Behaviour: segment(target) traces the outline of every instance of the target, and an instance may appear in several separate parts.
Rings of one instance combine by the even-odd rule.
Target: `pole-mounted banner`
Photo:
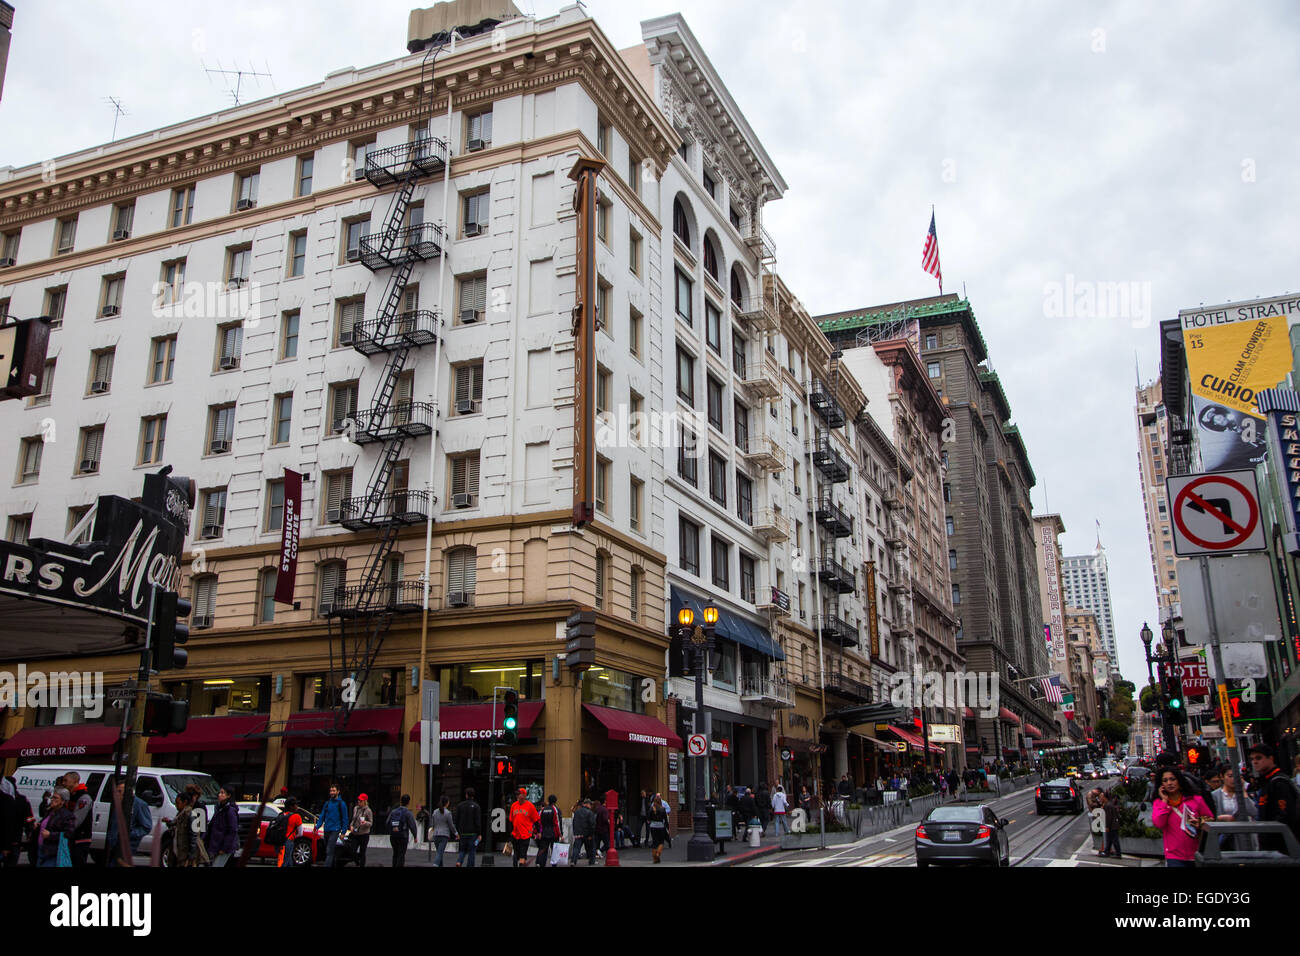
[[[285,468],[283,483],[283,502],[282,537],[274,599],[276,603],[293,605],[294,599],[301,521],[302,475]]]
[[[596,256],[598,198],[597,179],[606,164],[602,160],[580,157],[568,174],[577,184],[573,205],[577,213],[576,303],[573,313],[573,330],[575,338],[574,473],[572,523],[580,528],[594,518],[595,465],[595,417],[596,363],[595,350],[597,281]],[[608,316],[600,318],[608,323]]]

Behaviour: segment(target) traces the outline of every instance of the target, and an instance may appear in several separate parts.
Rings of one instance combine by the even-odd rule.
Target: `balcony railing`
[[[788,518],[775,509],[769,508],[757,512],[752,526],[754,531],[770,542],[788,540],[790,533],[790,524]]]
[[[769,588],[765,599],[761,594],[755,606],[760,610],[771,610],[781,616],[790,616],[791,603],[789,594],[773,586]]]
[[[416,141],[371,151],[367,154],[364,172],[365,178],[378,187],[389,185],[401,180],[412,168],[422,175],[434,175],[442,172],[446,164],[449,151],[448,143],[444,139],[432,138],[423,138]]]
[[[829,692],[848,700],[860,703],[870,703],[874,696],[872,687],[838,673],[831,673],[827,675],[824,687]]]
[[[416,612],[423,609],[423,582],[418,580],[383,582],[379,587],[364,594],[365,588],[360,585],[336,588],[331,613],[334,617],[356,617],[369,614],[404,613]]]
[[[794,707],[794,690],[787,680],[779,678],[766,678],[742,676],[740,680],[740,695],[742,700],[763,703],[773,707]]]
[[[761,360],[747,363],[741,385],[757,398],[774,398],[780,396],[782,390],[780,365],[775,356],[763,349]]]
[[[439,322],[439,312],[435,310],[417,310],[400,313],[387,321],[377,318],[359,322],[354,325],[352,344],[357,351],[367,355],[373,355],[383,351],[393,351],[406,346],[417,347],[432,344],[436,339]]]
[[[838,593],[849,593],[854,591],[856,587],[855,577],[853,571],[841,564],[830,555],[823,555],[816,562],[816,569],[821,585],[831,588]]]
[[[774,438],[762,432],[742,436],[737,443],[741,457],[750,465],[766,472],[782,471],[785,461],[784,452],[779,442]]]
[[[407,490],[378,496],[373,499],[368,496],[355,497],[342,500],[339,523],[350,530],[359,530],[390,525],[409,525],[426,522],[428,514],[428,492],[421,490]]]
[[[764,262],[776,260],[775,243],[766,230],[756,224],[752,224],[745,238],[746,245]]]
[[[842,647],[849,647],[858,645],[858,636],[856,628],[837,616],[831,615],[822,615],[813,617],[813,628],[823,640],[833,642]]]
[[[848,481],[850,474],[850,466],[846,459],[833,448],[828,438],[823,437],[814,442],[810,449],[814,464],[822,473],[825,478],[833,483]]]
[[[400,401],[384,407],[364,410],[358,413],[356,430],[352,439],[357,445],[385,441],[399,436],[416,437],[430,434],[433,428],[434,414],[432,404],[427,402]]]
[[[897,490],[892,488],[885,492],[882,498],[885,507],[889,509],[898,509],[902,507],[902,500]]]
[[[732,307],[736,319],[748,325],[753,331],[760,332],[776,331],[779,325],[779,321],[775,306],[770,297],[759,295],[753,295],[740,299],[732,299]]]
[[[813,378],[808,395],[811,406],[822,418],[828,427],[835,428],[844,426],[846,422],[846,417],[843,410],[834,397],[832,391],[828,385],[819,379]]]
[[[401,228],[390,234],[386,231],[364,234],[359,241],[360,260],[365,267],[373,271],[383,268],[397,266],[409,257],[421,262],[440,255],[445,239],[445,232],[439,224],[425,222]]]
[[[828,494],[817,500],[813,508],[817,522],[831,532],[834,537],[839,538],[853,536],[853,518],[835,504]]]

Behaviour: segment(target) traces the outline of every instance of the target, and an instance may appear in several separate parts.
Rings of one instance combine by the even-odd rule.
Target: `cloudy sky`
[[[1300,82],[1300,6],[1286,2],[963,3],[890,0],[803,3],[592,0],[586,6],[619,48],[640,42],[639,21],[681,10],[790,186],[786,197],[767,210],[785,280],[816,315],[937,292],[918,264],[932,203],[936,212],[946,290],[968,293],[1039,477],[1034,506],[1063,514],[1067,554],[1092,550],[1097,519],[1111,560],[1112,592],[1124,674],[1138,681],[1144,670],[1137,632],[1157,607],[1137,477],[1134,381],[1154,377],[1158,367],[1157,323],[1183,307],[1299,291],[1300,131],[1294,109]],[[299,88],[345,66],[361,67],[403,55],[410,0],[255,2],[10,0],[18,10],[0,114],[0,164],[24,165],[109,140],[114,124],[108,95],[125,103],[118,136],[140,133],[229,105],[226,79],[205,74],[204,67],[269,71],[243,98]],[[1123,308],[1090,311],[1076,290],[1134,282]],[[520,0],[522,11],[546,17],[562,6],[551,0]],[[1076,292],[1062,309],[1053,299],[1068,287]]]

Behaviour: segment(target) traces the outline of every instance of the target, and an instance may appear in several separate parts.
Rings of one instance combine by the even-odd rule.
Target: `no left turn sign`
[[[696,757],[705,756],[708,746],[706,737],[702,734],[693,734],[688,737],[688,752],[690,756]]]
[[[1245,470],[1173,477],[1167,479],[1167,498],[1170,502],[1175,552],[1179,557],[1266,550],[1266,540],[1261,520],[1258,494],[1254,473]]]

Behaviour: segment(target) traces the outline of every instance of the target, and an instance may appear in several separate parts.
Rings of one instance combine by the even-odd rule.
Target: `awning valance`
[[[1006,707],[1002,707],[999,711],[999,715],[1001,719],[1010,723],[1018,727],[1021,723],[1020,718]]]
[[[11,758],[53,760],[79,756],[111,754],[120,733],[120,728],[101,724],[71,724],[23,729],[0,745],[0,758]]]
[[[922,738],[911,732],[892,725],[890,725],[889,730],[903,740],[912,746],[918,749],[924,749],[924,743]],[[932,743],[928,746],[931,753],[944,753],[942,746]]]
[[[768,630],[744,618],[721,610],[716,628],[717,636],[739,644],[778,661],[785,661],[785,656],[777,643],[771,636]],[[677,612],[684,607],[688,607],[696,614],[696,623],[703,622],[703,610],[710,602],[675,586],[670,589],[671,601],[671,622],[676,622]]]
[[[584,704],[584,710],[599,721],[606,729],[611,740],[622,741],[681,749],[683,745],[681,738],[674,733],[662,722],[653,717],[590,704]]]
[[[499,703],[495,710],[495,722],[492,703],[474,703],[476,704],[441,705],[439,709],[439,737],[443,744],[468,743],[498,739],[504,734],[500,726],[502,711]],[[531,730],[545,705],[538,701],[520,701],[516,734],[522,738],[532,736]],[[409,734],[410,741],[421,740],[420,723],[416,722]]]
[[[265,730],[268,718],[265,714],[240,714],[236,715],[189,718],[186,728],[182,733],[150,738],[147,749],[151,753],[203,752],[256,750],[264,745],[265,738],[247,736]]]

